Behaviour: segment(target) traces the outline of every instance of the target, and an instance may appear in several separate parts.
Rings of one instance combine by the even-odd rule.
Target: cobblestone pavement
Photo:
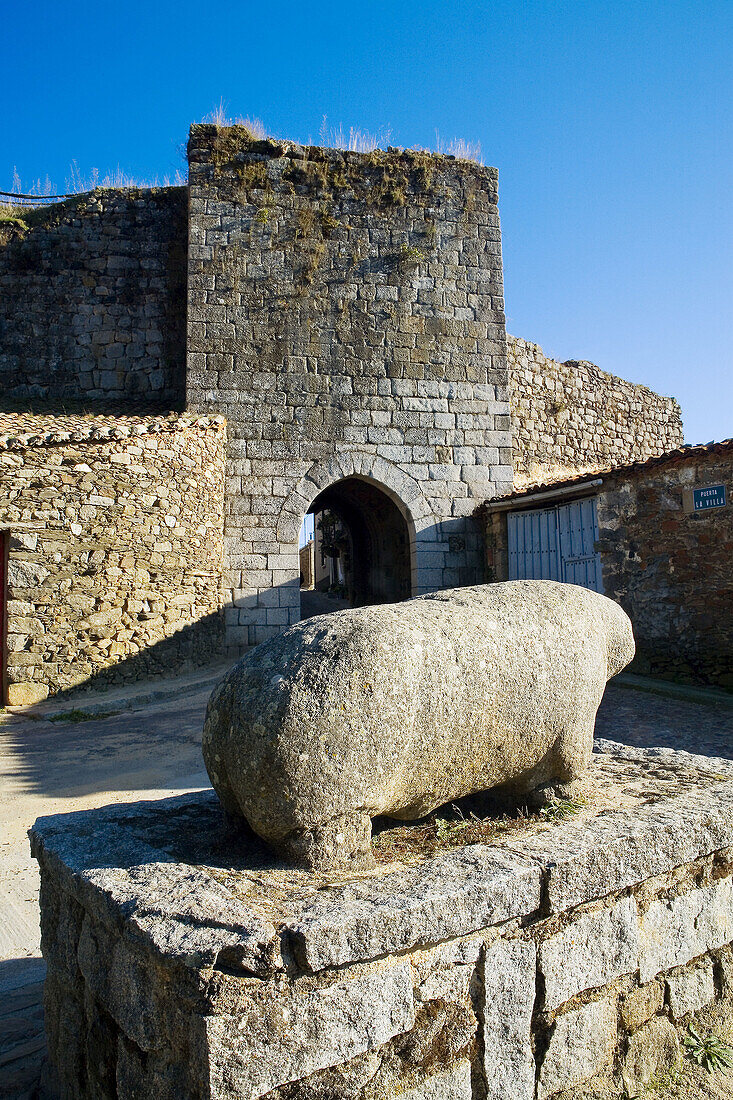
[[[706,756],[733,759],[733,696],[729,704],[714,700],[706,704],[658,694],[612,683],[607,688],[597,717],[596,736],[642,748],[659,747]]]
[[[0,797],[2,801],[2,838],[0,844],[0,1096],[9,1100],[35,1100],[44,1052],[42,1002],[43,965],[40,955],[37,900],[38,878],[25,833],[38,815],[72,811],[115,802],[161,797],[208,785],[200,754],[201,727],[211,682],[184,684],[185,690],[162,699],[159,688],[152,697],[143,691],[136,699],[101,696],[84,704],[94,716],[87,721],[50,721],[52,708],[48,704],[32,718],[26,713],[0,715]],[[733,760],[733,705],[693,702],[613,684],[608,687],[598,715],[596,736],[642,748],[657,747]],[[115,710],[117,705],[129,708],[104,718],[105,710]]]

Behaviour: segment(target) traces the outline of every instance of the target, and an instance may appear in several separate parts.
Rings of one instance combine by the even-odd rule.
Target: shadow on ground
[[[126,710],[108,717],[96,717],[87,721],[56,721],[19,714],[5,715],[0,724],[4,786],[11,786],[14,793],[39,795],[50,798],[79,798],[100,792],[164,789],[187,789],[208,784],[204,769],[200,746],[205,710],[211,688],[207,686],[196,692],[135,711]]]
[[[689,701],[671,696],[660,695],[612,682],[607,686],[597,717],[595,732],[596,737],[617,741],[639,748],[661,747],[707,756],[733,759],[733,707],[723,706],[713,700],[709,703]]]

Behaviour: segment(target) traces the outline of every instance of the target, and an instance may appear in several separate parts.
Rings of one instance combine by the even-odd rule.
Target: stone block
[[[394,1036],[411,1029],[415,1020],[410,964],[406,960],[379,964],[326,985],[305,981],[266,988],[256,997],[248,1011],[210,1016],[204,1022],[212,1097],[261,1097],[280,1084],[301,1079],[319,1070],[345,1062],[364,1052],[378,1048]]]
[[[538,954],[539,970],[545,980],[545,1009],[551,1011],[575,995],[585,990],[604,986],[622,975],[633,972],[637,968],[639,951],[638,917],[636,904],[632,898],[622,898],[611,907],[579,916],[562,929],[542,942]]]
[[[561,836],[540,834],[520,843],[508,838],[506,846],[529,858],[539,859],[546,868],[548,900],[552,911],[557,913],[622,890],[636,882],[665,873],[731,844],[733,827],[733,782],[712,783],[703,791],[697,788],[646,806],[637,806],[632,810],[615,810],[587,822],[567,821]],[[658,968],[666,969],[679,964],[673,960]],[[649,980],[656,974],[646,972],[641,981]]]
[[[726,878],[707,886],[673,898],[653,901],[640,920],[640,975],[642,982],[648,981],[661,971],[684,965],[692,959],[729,943],[733,938],[733,879]]]
[[[43,563],[11,558],[7,561],[7,584],[9,588],[25,589],[32,589],[43,582],[49,575],[49,569],[42,564]]]
[[[288,920],[294,951],[301,964],[314,971],[358,960],[372,959],[413,946],[422,946],[470,934],[478,929],[536,911],[540,901],[540,870],[530,863],[476,845],[456,852],[435,857],[416,868],[406,868],[374,881],[355,882],[330,890],[327,897],[310,899],[307,906],[299,907]]]
[[[414,974],[414,993],[416,1001],[424,1002],[434,1000],[465,1004],[475,977],[484,942],[481,936],[469,939],[452,940],[433,948],[414,953],[411,957]]]
[[[584,1005],[557,1017],[554,1024],[539,1074],[537,1098],[541,1100],[563,1090],[588,1080],[611,1062],[617,1039],[615,1004],[607,999]]]
[[[535,1062],[532,1050],[531,1032],[535,997],[536,965],[536,948],[533,942],[500,939],[487,946],[484,958],[484,1065],[488,1100],[535,1100]]]
[[[690,1013],[698,1012],[715,998],[715,988],[712,962],[707,961],[695,965],[691,965],[676,973],[667,975],[666,980],[667,997],[671,1014],[674,1020],[678,1020]]]
[[[27,682],[7,683],[7,705],[12,706],[22,706],[31,705],[43,701],[48,697],[49,689],[47,684],[25,681]]]
[[[637,988],[623,998],[620,1007],[620,1014],[622,1025],[626,1030],[631,1032],[635,1031],[645,1023],[661,1009],[664,1001],[664,989],[660,982],[653,981]]]
[[[31,531],[16,530],[18,531],[12,531],[9,540],[9,548],[10,554],[17,550],[24,550],[35,551],[38,543],[38,534]]]
[[[646,1088],[654,1078],[670,1070],[680,1061],[680,1044],[675,1028],[666,1018],[656,1017],[631,1036],[622,1066],[622,1079],[627,1097],[632,1098],[646,1094]]]

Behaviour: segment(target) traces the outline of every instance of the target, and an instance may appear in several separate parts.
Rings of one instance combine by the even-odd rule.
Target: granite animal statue
[[[251,828],[288,862],[315,869],[360,868],[371,866],[371,819],[378,815],[410,821],[462,796],[500,786],[522,796],[548,785],[569,783],[583,774],[590,762],[596,712],[608,679],[620,671],[635,654],[631,623],[622,609],[610,599],[581,587],[549,581],[524,580],[440,591],[396,604],[372,606],[310,618],[250,651],[223,679],[209,700],[203,738],[204,760],[213,785],[227,813],[245,818]]]

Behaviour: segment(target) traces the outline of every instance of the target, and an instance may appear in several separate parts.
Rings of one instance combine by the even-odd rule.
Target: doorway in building
[[[599,535],[595,497],[591,497],[550,508],[513,512],[508,513],[508,537],[509,579],[550,579],[579,585],[603,593],[601,557],[594,547]]]
[[[301,531],[301,618],[343,608],[401,601],[411,595],[410,541],[408,525],[399,508],[389,496],[374,484],[360,478],[350,477],[331,485],[314,499]]]

